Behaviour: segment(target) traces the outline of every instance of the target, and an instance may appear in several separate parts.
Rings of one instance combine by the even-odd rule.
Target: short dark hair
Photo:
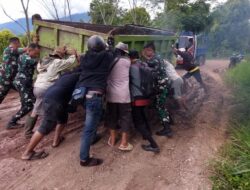
[[[42,17],[38,14],[34,14],[33,16],[32,14],[31,21],[32,19],[32,24],[34,24],[34,20],[42,20]]]
[[[41,18],[40,14],[35,14],[33,15],[32,16],[32,20],[42,20],[42,16]]]
[[[156,50],[154,42],[149,42],[145,45],[144,45],[143,49],[150,48],[154,51]]]
[[[38,44],[34,43],[31,43],[28,47],[31,49],[40,49],[41,48]]]
[[[136,50],[132,50],[130,51],[129,52],[129,57],[132,59],[139,59],[139,52]]]
[[[12,37],[9,39],[9,43],[13,43],[20,42],[19,38],[17,37]]]

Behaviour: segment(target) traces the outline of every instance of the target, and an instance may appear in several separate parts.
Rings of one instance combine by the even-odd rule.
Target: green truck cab
[[[175,33],[169,31],[153,28],[135,25],[114,26],[106,25],[101,25],[85,23],[77,22],[71,22],[52,20],[45,20],[40,18],[32,20],[35,30],[35,32],[39,39],[39,44],[41,47],[41,56],[47,55],[50,52],[57,46],[62,46],[66,45],[68,47],[75,48],[79,52],[84,53],[87,49],[87,41],[90,36],[95,35],[99,35],[106,39],[110,36],[113,36],[116,45],[120,41],[128,44],[130,49],[135,49],[141,51],[143,47],[147,42],[152,41],[155,43],[157,52],[159,52],[162,56],[166,58],[170,58],[172,54],[171,49],[171,45],[175,42],[177,38]]]

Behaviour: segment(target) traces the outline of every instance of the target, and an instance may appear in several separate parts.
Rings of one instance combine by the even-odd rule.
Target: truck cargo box
[[[163,57],[169,57],[171,54],[171,44],[175,43],[176,37],[175,33],[169,31],[153,28],[135,25],[114,26],[106,25],[88,24],[90,23],[72,22],[58,21],[52,20],[35,19],[33,22],[35,29],[36,34],[39,36],[39,43],[42,48],[41,54],[42,56],[49,53],[51,51],[56,47],[66,45],[70,47],[75,48],[80,52],[85,52],[87,49],[87,41],[90,36],[95,35],[99,35],[106,39],[107,39],[109,35],[113,35],[116,44],[120,41],[128,44],[130,49],[135,49],[140,51],[145,44],[150,41],[154,41],[156,46],[157,51],[162,54]]]

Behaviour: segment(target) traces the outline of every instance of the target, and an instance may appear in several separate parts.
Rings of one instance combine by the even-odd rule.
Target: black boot
[[[163,129],[157,132],[156,131],[156,135],[161,136],[166,136],[170,138],[173,136],[173,133],[169,125],[167,125],[169,124],[165,125]]]
[[[33,133],[33,130],[34,128],[38,117],[37,116],[35,117],[28,116],[26,120],[26,122],[24,126],[25,128],[25,134],[24,132],[25,138],[26,138],[28,139],[32,137]]]
[[[153,147],[153,146],[149,144],[150,145],[141,145],[142,149],[144,149],[146,151],[150,151],[156,153],[160,153],[160,151],[159,147]]]
[[[17,122],[14,117],[13,119],[12,117],[11,122],[10,120],[6,127],[7,130],[16,129],[18,129],[24,127],[24,125],[22,124],[17,123]]]

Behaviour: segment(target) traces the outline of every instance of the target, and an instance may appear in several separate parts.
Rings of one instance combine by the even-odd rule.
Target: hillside
[[[8,29],[14,33],[14,34],[19,35],[24,33],[24,31],[14,22],[5,22],[7,23],[0,24],[0,30],[4,29]],[[77,13],[72,15],[72,20],[76,22],[82,21],[85,22],[89,22],[90,18],[88,15],[87,11],[86,13]],[[26,25],[25,18],[21,18],[17,20],[19,23],[25,27],[26,27]],[[61,18],[61,20],[69,21],[70,20],[69,17],[65,17]],[[32,29],[31,19],[29,20],[31,29]]]

